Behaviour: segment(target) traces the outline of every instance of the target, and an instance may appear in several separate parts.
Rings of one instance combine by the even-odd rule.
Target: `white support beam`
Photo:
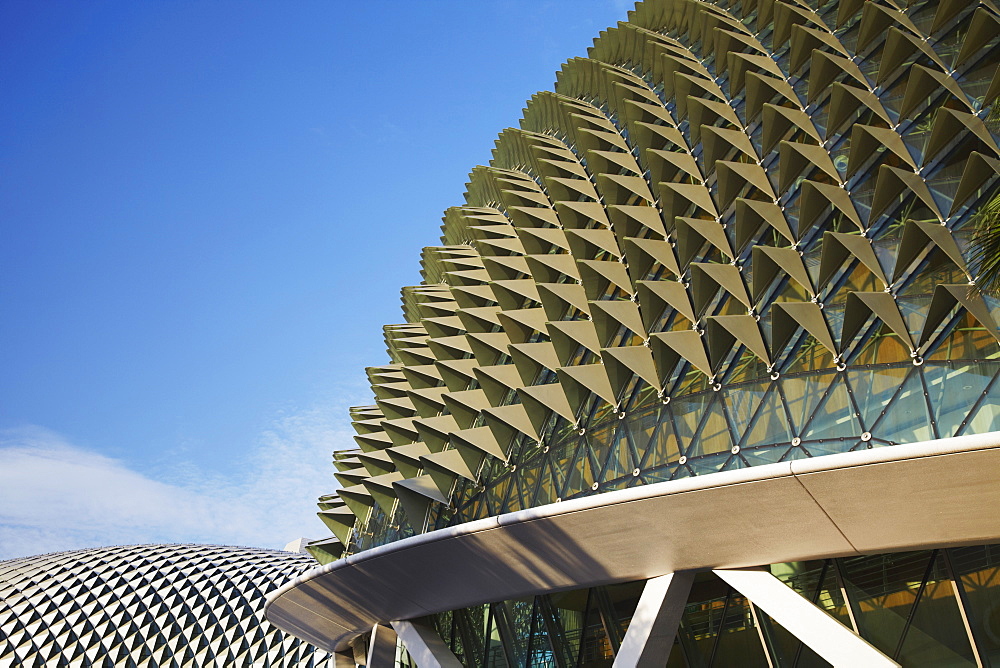
[[[694,578],[694,571],[688,571],[660,576],[647,581],[614,662],[613,668],[650,668],[662,666],[669,657]]]
[[[367,656],[367,668],[393,668],[395,664],[397,639],[393,629],[383,625],[375,625],[372,630]]]
[[[334,664],[335,668],[356,668],[357,663],[353,652],[334,652]]]
[[[836,668],[850,668],[861,666],[868,668],[899,668],[900,664],[889,658],[859,636],[765,570],[751,569],[713,570],[719,577],[764,611],[779,624]]]
[[[410,621],[393,621],[391,625],[414,661],[418,668],[463,668],[461,663],[432,627],[422,623]]]

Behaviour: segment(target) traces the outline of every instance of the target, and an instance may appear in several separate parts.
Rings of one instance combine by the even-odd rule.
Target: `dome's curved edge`
[[[298,555],[308,559],[308,555],[273,548],[245,545],[235,545],[220,543],[202,543],[180,542],[146,543],[131,543],[96,546],[40,553],[0,560],[0,565],[12,563],[16,561],[31,561],[52,558],[79,553],[92,553],[104,551],[111,552],[143,548],[157,549],[168,548],[191,548],[196,550],[209,549],[229,550],[233,552],[241,550],[279,555]]]
[[[362,552],[308,571],[268,595],[264,617],[276,626],[325,649],[339,651],[374,624],[416,617],[488,602],[558,590],[648,578],[679,570],[743,567],[789,561],[1000,541],[1000,516],[975,510],[1000,505],[1000,488],[995,481],[1000,465],[1000,431],[766,465],[643,486],[519,511],[423,534]],[[628,526],[643,527],[641,544],[628,542]]]

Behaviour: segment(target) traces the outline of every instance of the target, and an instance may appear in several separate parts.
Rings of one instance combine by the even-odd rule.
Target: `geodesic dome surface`
[[[262,616],[265,594],[314,565],[307,555],[254,548],[202,545],[137,545],[99,548],[49,554],[0,562],[0,667],[115,666],[217,666],[326,667],[330,655],[270,625]]]

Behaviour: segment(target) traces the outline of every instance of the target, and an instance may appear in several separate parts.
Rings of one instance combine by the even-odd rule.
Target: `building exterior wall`
[[[402,289],[405,322],[384,328],[391,364],[367,369],[376,402],[352,409],[358,447],[334,454],[342,489],[320,499],[320,517],[335,534],[308,547],[323,564],[419,534],[580,497],[772,463],[1000,431],[1000,299],[977,290],[970,240],[975,227],[1000,210],[1000,72],[1000,12],[987,2],[811,0],[647,0],[596,39],[586,58],[570,59],[558,73],[555,91],[533,95],[517,128],[501,132],[490,165],[473,169],[463,204],[445,212],[441,245],[422,250],[423,284]],[[439,614],[437,627],[470,666],[489,662],[493,648],[518,665],[558,635],[578,649],[566,654],[549,642],[538,665],[600,665],[600,652],[616,646],[607,590],[589,589],[573,596],[605,602],[599,644],[586,650],[590,603],[574,602],[574,614],[556,621],[551,597]],[[942,600],[964,621],[954,665],[991,660],[975,643],[970,602],[960,598],[962,578],[995,569],[995,549],[980,546],[981,569],[962,573],[949,566],[959,555],[947,549],[911,557],[926,567],[919,575],[885,574],[885,593],[839,586],[844,604],[893,617],[908,598],[928,601],[885,635],[855,617],[852,628],[887,654],[921,666],[909,649],[923,631],[917,619]],[[775,657],[766,622],[724,589],[691,604],[687,617],[690,647],[699,646],[697,614],[733,603],[777,665],[813,665]],[[723,635],[706,621],[715,650],[685,652],[688,665],[718,665]],[[820,564],[770,565],[774,573],[842,572],[848,562],[828,559]],[[898,558],[873,555],[860,562],[895,570]],[[462,624],[480,634],[462,644]],[[635,540],[634,527],[621,526],[622,540]]]
[[[422,251],[424,284],[403,289],[405,323],[384,328],[392,364],[368,369],[376,404],[352,409],[359,449],[336,454],[342,490],[321,499],[321,517],[337,535],[312,546],[326,560],[426,531],[579,496],[748,466],[1000,429],[1000,300],[976,291],[968,241],[977,223],[995,209],[999,151],[997,15],[984,4],[917,1],[899,10],[873,3],[754,1],[716,4],[683,0],[650,0],[596,40],[587,57],[565,63],[554,90],[531,98],[519,127],[501,132],[490,166],[473,169],[464,204],[446,211],[441,245]]]

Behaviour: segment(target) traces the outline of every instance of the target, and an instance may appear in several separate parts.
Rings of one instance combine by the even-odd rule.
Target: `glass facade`
[[[1000,431],[1000,359],[930,362],[916,368],[910,363],[850,367],[842,372],[802,373],[696,392],[665,404],[648,390],[623,417],[599,405],[580,432],[563,421],[554,428],[549,447],[523,440],[509,464],[496,463],[482,473],[483,492],[469,482],[455,495],[455,510],[444,508],[435,521],[437,528],[594,493],[755,465],[966,434]]]
[[[1000,667],[1000,544],[771,565],[770,572],[902,666]],[[465,665],[534,668],[595,668],[611,666],[642,592],[641,581],[501,602],[437,615],[432,619],[438,632]],[[710,668],[736,666],[751,668],[818,668],[830,665],[753,604],[708,571],[696,577],[669,660],[663,659],[667,668]]]

